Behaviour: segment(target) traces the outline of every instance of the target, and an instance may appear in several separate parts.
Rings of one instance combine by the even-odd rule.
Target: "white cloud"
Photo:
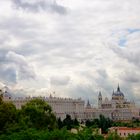
[[[140,19],[139,13],[140,13],[140,0],[94,0],[55,0],[38,0],[40,1],[34,0],[29,1],[23,0],[10,0],[4,2],[0,9],[0,13],[2,12],[5,14],[0,14],[0,34],[1,32],[0,40],[1,44],[0,49],[0,63],[1,71],[0,69],[1,80],[4,80],[15,83],[20,87],[27,89],[34,89],[29,92],[47,88],[51,91],[56,91],[56,95],[89,98],[94,95],[94,102],[97,97],[98,90],[102,90],[103,94],[108,96],[112,94],[112,91],[119,82],[121,87],[127,91],[130,96],[135,96],[138,92],[138,85],[140,82],[136,77],[140,74],[139,69],[140,63],[139,58],[140,52],[139,47],[140,43],[139,39]],[[124,45],[118,45],[121,40],[125,40]],[[127,78],[125,72],[130,74]],[[29,78],[33,78],[33,80],[29,80]]]

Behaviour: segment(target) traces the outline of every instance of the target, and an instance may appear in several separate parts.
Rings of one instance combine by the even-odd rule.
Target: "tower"
[[[101,92],[99,92],[98,99],[98,108],[101,108],[102,106],[102,96]]]
[[[120,92],[120,88],[118,83],[117,92]]]

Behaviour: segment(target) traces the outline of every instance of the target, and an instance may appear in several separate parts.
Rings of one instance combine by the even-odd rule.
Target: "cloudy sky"
[[[104,96],[111,96],[113,89],[116,89],[119,82],[122,91],[128,99],[139,101],[140,97],[140,13],[140,0],[1,0],[0,3],[0,80],[1,86],[6,85],[8,86],[19,96],[23,94],[35,96],[39,95],[44,96],[48,96],[50,92],[53,92],[54,96],[69,97],[76,98],[81,97],[85,100],[89,99],[96,105],[98,92],[101,91]]]

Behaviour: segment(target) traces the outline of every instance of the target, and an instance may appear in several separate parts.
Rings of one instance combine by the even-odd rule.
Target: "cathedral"
[[[127,101],[127,99],[125,99],[125,97],[123,93],[120,89],[119,85],[118,84],[117,90],[115,92],[113,91],[111,100],[110,100],[106,97],[103,101],[101,92],[99,92],[98,99],[98,108],[101,109],[106,109],[113,108],[111,109],[124,108],[131,108],[135,107],[135,105],[134,101],[130,102],[132,101]]]
[[[127,101],[127,98],[126,100],[124,94],[121,90],[118,84],[117,90],[114,92],[113,90],[112,96],[110,100],[106,97],[105,98],[104,100],[103,100],[101,92],[99,92],[98,99],[98,107],[97,116],[99,116],[101,114],[105,116],[105,117],[109,117],[111,119],[115,121],[130,120],[131,120],[136,117],[139,116],[139,110],[136,108],[135,103],[134,101]]]

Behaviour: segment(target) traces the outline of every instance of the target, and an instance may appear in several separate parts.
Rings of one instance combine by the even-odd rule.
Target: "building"
[[[85,120],[91,120],[95,118],[96,117],[96,113],[97,109],[92,107],[89,101],[88,99],[87,104],[84,109],[85,116],[84,114],[85,118]]]
[[[77,99],[66,98],[52,97],[51,95],[48,97],[34,97],[30,98],[32,97],[20,98],[16,98],[12,100],[16,107],[17,108],[19,109],[29,101],[32,99],[37,98],[39,98],[46,101],[52,108],[53,111],[57,118],[61,118],[63,120],[66,116],[68,114],[70,115],[72,119],[73,119],[77,118],[80,122],[81,121],[84,119],[84,107],[85,103],[81,98]]]
[[[10,101],[12,100],[12,96],[8,91],[8,87],[5,86],[2,91],[2,89],[0,89],[0,96],[1,94],[5,102]]]
[[[135,107],[135,105],[134,101],[130,102],[129,100],[128,102],[126,98],[125,100],[125,97],[123,93],[120,89],[119,84],[118,87],[116,91],[115,92],[113,91],[111,100],[109,100],[106,96],[105,100],[102,99],[102,95],[100,91],[98,97],[98,108],[100,109],[104,109],[115,108],[113,109],[120,108],[131,108]]]
[[[103,100],[101,92],[99,92],[98,99],[98,109],[96,113],[98,118],[100,114],[105,115],[103,116],[108,117],[113,120],[116,121],[132,120],[132,118],[140,116],[139,115],[139,111],[137,107],[136,109],[135,102],[133,101],[127,101],[127,99],[125,99],[124,93],[121,91],[119,86],[118,84],[117,90],[115,92],[113,91],[111,100],[109,100],[106,96],[104,100]]]
[[[63,120],[66,116],[68,114],[70,115],[72,119],[76,118],[80,121],[91,120],[99,117],[101,114],[115,121],[128,121],[133,119],[134,118],[139,118],[139,114],[140,110],[136,107],[134,101],[127,101],[127,99],[125,99],[124,93],[121,91],[119,85],[118,85],[117,89],[115,92],[113,91],[110,101],[106,96],[104,100],[100,91],[98,97],[98,108],[95,108],[91,106],[89,100],[88,101],[86,107],[85,105],[85,101],[80,98],[78,99],[65,98],[53,97],[51,95],[48,97],[24,97],[12,98],[12,97],[7,87],[6,87],[2,90],[0,90],[0,94],[4,95],[3,96],[3,100],[6,101],[12,101],[15,105],[17,109],[21,109],[22,106],[32,99],[36,98],[40,98],[44,100],[51,106],[53,111],[57,118],[61,118]]]
[[[128,137],[130,135],[135,135],[139,133],[140,133],[140,128],[135,128],[121,127],[112,127],[109,129],[110,133],[114,132],[118,134],[116,135],[119,135],[121,137]]]

